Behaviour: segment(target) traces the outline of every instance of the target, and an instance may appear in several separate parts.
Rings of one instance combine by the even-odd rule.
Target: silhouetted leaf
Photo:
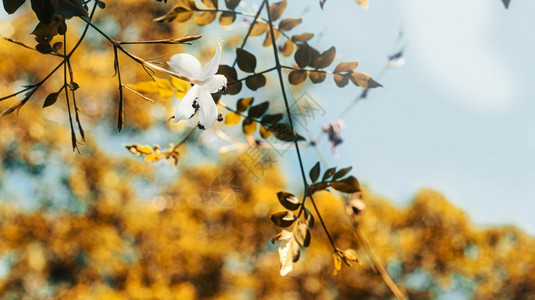
[[[262,118],[261,123],[265,125],[268,125],[276,123],[282,119],[283,118],[283,114],[279,113],[277,114],[270,114],[266,115]]]
[[[56,53],[57,52],[60,51],[62,49],[63,43],[61,42],[56,42],[52,47]]]
[[[332,167],[334,168],[330,168],[326,170],[323,176],[322,181],[326,181],[329,178],[334,175],[336,171],[336,167]]]
[[[277,123],[270,127],[270,129],[276,138],[283,141],[289,141],[287,142],[298,140],[303,140],[305,139],[298,135],[291,129],[292,128],[288,125],[283,123]]]
[[[249,52],[241,48],[236,48],[237,62],[238,66],[242,71],[250,73],[254,73],[255,68],[256,68],[257,61],[255,56]]]
[[[334,59],[336,54],[336,50],[334,46],[322,53],[314,59],[314,67],[315,67],[319,69],[323,69],[327,67],[331,64]]]
[[[302,70],[294,70],[290,72],[288,76],[290,84],[295,85],[297,85],[305,81],[307,77],[307,72]]]
[[[238,100],[237,105],[237,110],[238,112],[242,112],[249,108],[252,103],[253,103],[254,99],[253,97],[249,97],[245,98],[242,98]]]
[[[266,85],[266,77],[262,74],[256,74],[256,75],[246,78],[246,86],[250,89],[254,91]]]
[[[46,43],[40,43],[36,45],[36,51],[37,49],[40,53],[47,54],[53,52],[54,50],[50,44]]]
[[[237,81],[237,73],[235,69],[234,68],[227,65],[220,65],[217,73],[220,74],[224,75],[227,79],[229,83],[227,84],[227,88],[224,94],[227,94],[234,95],[240,92],[242,87],[242,83],[241,81]]]
[[[339,178],[343,177],[349,173],[352,169],[352,166],[349,167],[341,169],[334,174],[333,176],[333,180],[335,180]]]
[[[330,183],[331,187],[341,192],[348,193],[354,193],[360,191],[360,186],[358,181],[354,176],[350,176],[340,181],[334,181]]]
[[[328,187],[328,183],[324,182],[320,182],[318,183],[309,185],[307,189],[307,196],[313,195],[315,192],[319,191],[324,190]]]
[[[242,116],[241,115],[234,112],[228,112],[230,113],[226,114],[224,121],[226,125],[231,126],[238,124],[241,120]]]
[[[287,5],[287,1],[285,0],[283,1],[271,4],[269,8],[271,19],[272,22],[278,19],[283,14],[285,9]]]
[[[338,73],[347,72],[354,70],[358,65],[358,61],[354,61],[356,62],[342,62],[337,65],[334,71],[334,73]]]
[[[283,31],[288,31],[301,24],[302,20],[302,18],[287,18],[280,21],[278,28]]]
[[[309,175],[312,182],[316,182],[319,176],[320,172],[320,162],[318,161],[311,169],[309,172]]]
[[[247,119],[248,118],[244,119],[242,125],[242,129],[245,135],[253,135],[256,130],[257,126],[257,122],[253,121],[255,120]]]
[[[295,48],[294,47],[294,43],[290,40],[292,39],[287,39],[285,43],[279,48],[279,50],[283,56],[287,56],[285,57],[291,56]]]
[[[318,71],[310,71],[309,73],[309,77],[312,82],[316,84],[324,81],[326,77],[326,72]]]
[[[87,12],[84,8],[81,0],[56,0],[52,3],[56,3],[53,5],[54,9],[54,14],[57,15],[62,15],[67,17],[80,16],[80,17],[85,16],[83,17],[88,16]]]
[[[54,9],[52,5],[50,0],[31,0],[31,5],[32,9],[35,13],[41,23],[45,24],[49,24],[52,20],[54,15]]]
[[[294,58],[297,64],[300,68],[304,68],[310,63],[311,59],[312,51],[310,46],[306,43],[306,42],[299,46],[298,50],[294,53]]]
[[[291,39],[295,42],[306,42],[311,39],[314,35],[313,33],[302,33],[304,34],[293,35]]]
[[[26,0],[3,0],[3,3],[5,11],[9,14],[13,14]]]
[[[60,25],[63,21],[63,17],[54,17],[52,21],[47,24],[40,22],[34,29],[31,34],[34,34],[35,36],[43,38],[52,37],[58,34]]]
[[[62,89],[59,92],[51,93],[47,96],[44,102],[43,107],[44,108],[52,105],[56,102],[59,95]]]
[[[233,10],[238,6],[241,0],[225,0],[226,5],[228,9]]]
[[[293,224],[293,223],[296,219],[296,217],[293,212],[289,211],[280,211],[271,215],[271,219],[274,224],[280,227],[287,227]]]
[[[301,205],[298,198],[294,195],[290,193],[281,191],[277,193],[277,195],[278,199],[281,204],[281,205],[290,210],[294,210],[298,209]]]
[[[251,107],[250,108],[248,112],[248,116],[255,119],[260,117],[266,112],[269,107],[269,102],[266,101]]]
[[[363,73],[357,72],[352,72],[350,76],[351,81],[356,85],[366,89],[380,87],[382,86],[374,80],[368,75]]]
[[[229,12],[223,12],[220,17],[220,19],[219,24],[223,26],[230,25],[235,21],[236,15],[236,14]]]
[[[205,11],[198,16],[194,18],[195,23],[199,26],[203,26],[207,25],[211,23],[215,20],[217,16],[217,12]]]

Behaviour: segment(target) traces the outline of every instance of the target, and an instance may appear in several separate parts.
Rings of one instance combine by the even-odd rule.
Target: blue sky
[[[407,204],[420,188],[430,187],[443,193],[451,202],[467,211],[474,222],[485,225],[516,224],[531,234],[535,233],[535,220],[532,216],[535,206],[535,107],[532,69],[534,65],[535,38],[530,33],[535,24],[530,12],[535,11],[535,1],[512,1],[509,10],[505,10],[501,1],[476,0],[470,1],[451,0],[431,1],[408,0],[400,1],[371,1],[369,9],[365,11],[357,5],[341,5],[333,1],[327,1],[323,12],[312,5],[304,19],[318,19],[326,22],[314,22],[326,32],[317,48],[324,49],[335,44],[340,60],[360,60],[359,69],[372,75],[378,73],[391,51],[399,30],[403,27],[406,47],[406,66],[389,71],[380,81],[385,87],[371,93],[369,99],[358,104],[350,115],[344,119],[347,128],[343,132],[346,142],[339,151],[340,159],[330,161],[338,165],[353,164],[360,180],[370,186],[374,192],[384,195],[399,205]],[[341,109],[358,93],[358,89],[348,87],[344,89],[315,88],[312,93],[332,110]],[[338,112],[326,116],[336,117]]]

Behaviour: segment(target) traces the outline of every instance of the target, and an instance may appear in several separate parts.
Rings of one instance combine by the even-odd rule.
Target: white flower
[[[174,117],[175,122],[182,120],[191,118],[199,110],[199,128],[204,129],[211,127],[215,120],[221,118],[217,111],[217,107],[210,93],[220,92],[225,90],[227,82],[227,78],[223,75],[216,74],[218,69],[221,55],[221,45],[218,39],[216,50],[213,57],[203,70],[198,59],[191,55],[186,53],[174,54],[167,63],[171,67],[177,72],[192,79],[195,84],[186,94],[177,106]]]

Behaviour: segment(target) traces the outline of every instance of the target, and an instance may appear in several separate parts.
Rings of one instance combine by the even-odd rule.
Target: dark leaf
[[[249,108],[252,103],[253,103],[254,99],[253,97],[249,97],[245,98],[242,98],[238,100],[237,105],[237,110],[238,112],[242,112]]]
[[[320,0],[320,5],[321,9],[323,9],[324,3],[327,1],[325,0]]]
[[[320,183],[313,184],[308,186],[307,190],[307,194],[308,196],[312,195],[316,192],[319,191],[324,190],[328,187],[328,183],[324,182],[320,182]]]
[[[217,16],[217,12],[208,11],[204,11],[198,16],[194,18],[195,24],[199,26],[203,26],[208,25],[213,22],[216,18]]]
[[[336,167],[332,167],[334,168],[330,168],[326,170],[323,176],[322,181],[326,181],[329,178],[334,175],[336,171]]]
[[[294,58],[297,64],[300,68],[304,68],[310,63],[311,59],[312,51],[310,46],[309,46],[306,42],[301,45],[300,45],[298,49],[295,53]]]
[[[275,136],[277,138],[280,140],[289,142],[299,140],[304,140],[303,138],[295,133],[289,125],[282,123],[278,123],[273,125],[270,129]]]
[[[306,208],[304,210],[305,220],[308,227],[308,228],[313,229],[315,222],[314,218],[310,211]]]
[[[25,98],[25,99],[10,107],[2,112],[2,116],[5,116],[10,114],[14,111],[20,109],[29,99],[30,98]]]
[[[52,37],[58,34],[59,32],[59,28],[61,21],[59,17],[58,18],[54,18],[52,21],[47,24],[41,22],[36,26],[32,32],[35,36],[43,38]]]
[[[259,88],[264,87],[266,84],[266,77],[262,74],[257,74],[253,76],[251,76],[246,78],[246,86],[250,89],[254,91],[258,89]]]
[[[310,50],[310,60],[308,64],[308,66],[313,67],[315,67],[315,62],[316,58],[320,56],[319,50],[318,52],[314,47],[309,46]]]
[[[269,114],[264,116],[261,121],[261,124],[268,125],[276,123],[282,119],[283,118],[283,114],[279,113],[277,114]]]
[[[267,23],[258,21],[256,22],[255,22],[251,30],[250,35],[251,36],[259,36],[269,30],[269,26]]]
[[[312,182],[316,182],[319,176],[320,172],[320,163],[319,161],[310,169],[309,174],[310,178]]]
[[[354,61],[356,62],[342,62],[337,65],[334,71],[334,73],[338,73],[347,72],[354,70],[358,65],[358,61]]]
[[[281,20],[278,27],[279,27],[280,30],[284,31],[288,31],[301,24],[302,20],[302,18],[288,18]]]
[[[271,215],[271,219],[274,224],[280,227],[287,227],[293,224],[296,219],[296,216],[290,211],[280,211]]]
[[[61,42],[57,42],[53,44],[52,48],[53,48],[55,52],[59,52],[61,49],[63,45],[63,43]]]
[[[294,70],[289,73],[288,77],[290,84],[295,85],[297,85],[305,81],[307,77],[307,72],[302,70]]]
[[[241,48],[237,48],[236,51],[237,59],[237,63],[239,67],[242,71],[250,73],[254,73],[254,71],[256,67],[256,58],[254,55],[247,51]]]
[[[315,67],[319,69],[323,69],[327,67],[331,64],[334,59],[336,54],[336,50],[334,46],[322,53],[314,59],[314,67]]]
[[[3,3],[5,11],[9,14],[13,14],[26,0],[3,0]]]
[[[263,47],[268,47],[272,45],[271,33],[269,30],[266,35],[266,37],[263,43]],[[276,41],[282,36],[282,33],[279,31],[274,31],[275,42]]]
[[[281,205],[290,210],[294,210],[298,209],[301,205],[298,198],[292,194],[291,193],[283,192],[278,192],[277,194],[279,202],[281,203]]]
[[[304,34],[293,35],[291,39],[295,42],[306,42],[311,39],[314,35],[313,33],[302,33]]]
[[[98,1],[97,4],[99,8],[104,9],[106,6],[105,2],[101,1]]]
[[[285,9],[287,5],[287,1],[285,0],[283,1],[271,4],[269,8],[270,16],[270,18],[272,22],[278,19],[283,14]]]
[[[242,83],[241,81],[237,81],[237,73],[235,69],[234,68],[227,65],[220,65],[217,73],[220,74],[224,75],[227,79],[229,83],[228,84],[225,93],[226,94],[234,95],[240,92],[242,87]]]
[[[78,89],[79,87],[79,86],[76,82],[72,82],[68,84],[69,87],[71,91],[74,91]]]
[[[54,10],[54,14],[58,15],[62,15],[67,17],[80,16],[88,16],[87,12],[84,8],[81,0],[55,0],[53,6]]]
[[[234,10],[239,4],[241,0],[225,0],[227,8],[231,10]]]
[[[56,92],[54,93],[50,93],[46,98],[43,105],[43,108],[53,105],[56,102],[60,92]]]
[[[269,107],[269,102],[266,101],[251,107],[250,108],[248,112],[248,116],[251,118],[258,118],[262,116],[267,110]]]
[[[36,51],[37,49],[40,53],[47,54],[53,52],[54,50],[50,44],[46,43],[40,43],[36,45]]]
[[[254,133],[256,130],[257,126],[257,122],[256,122],[253,120],[247,118],[243,120],[242,127],[244,134],[248,136],[254,134]]]
[[[31,5],[32,9],[35,13],[39,20],[41,22],[44,24],[48,24],[52,21],[54,13],[54,8],[53,8],[50,0],[31,0]]]
[[[220,19],[219,24],[223,26],[230,25],[234,22],[236,18],[236,14],[235,13],[227,12],[223,12],[220,17]]]
[[[349,173],[352,169],[352,166],[349,167],[341,169],[334,174],[333,179],[334,180],[338,179],[339,178],[343,177]]]
[[[268,127],[264,126],[266,125],[261,125],[259,131],[262,137],[262,138],[266,139],[270,137],[271,136],[271,132]]]
[[[315,84],[320,83],[324,81],[326,77],[326,72],[318,71],[310,71],[309,73],[309,77],[311,81]]]
[[[360,191],[360,186],[358,181],[354,176],[350,176],[340,181],[331,182],[330,185],[335,189],[341,192],[348,193],[354,193]]]
[[[356,85],[363,88],[367,89],[371,88],[382,87],[382,85],[381,85],[374,80],[368,75],[360,72],[352,72],[350,76],[351,81]]]

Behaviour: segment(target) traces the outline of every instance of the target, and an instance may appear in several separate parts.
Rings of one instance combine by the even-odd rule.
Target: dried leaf
[[[285,11],[287,5],[287,1],[286,0],[271,4],[269,8],[270,18],[272,22],[280,18],[280,16],[284,13],[284,9]]]
[[[262,74],[256,74],[256,75],[246,78],[246,86],[250,89],[254,91],[258,89],[259,88],[264,87],[266,84],[266,77]]]
[[[238,6],[241,0],[225,0],[226,5],[228,9],[233,10]]]
[[[271,136],[271,132],[265,125],[261,125],[259,131],[262,137],[262,138],[266,139],[270,137]]]
[[[249,35],[252,36],[257,36],[261,35],[267,31],[269,30],[269,26],[267,23],[259,21],[257,21],[253,26]]]
[[[337,65],[334,71],[334,73],[338,73],[347,72],[353,71],[358,65],[358,61],[354,61],[356,62],[342,62]]]
[[[333,46],[315,58],[314,61],[313,66],[317,68],[318,69],[323,69],[327,67],[331,64],[334,59],[336,54],[336,50],[334,46]]]
[[[326,170],[323,176],[322,181],[326,181],[329,178],[334,175],[336,171],[336,167],[332,167],[334,168],[330,168]]]
[[[256,122],[253,120],[247,118],[243,120],[242,127],[244,134],[248,136],[254,134],[254,133],[256,130],[257,126],[257,122]]]
[[[295,42],[306,42],[311,39],[314,35],[313,33],[302,33],[304,34],[293,35],[291,39]]]
[[[266,37],[263,43],[263,47],[267,47],[272,46],[271,32],[269,30],[266,35]],[[274,30],[274,34],[275,40],[276,42],[282,35],[282,33],[280,31],[276,30]]]
[[[312,55],[312,51],[310,46],[306,43],[306,42],[299,46],[298,50],[294,53],[294,58],[297,64],[300,68],[304,68],[310,63]]]
[[[280,47],[280,51],[283,56],[287,57],[291,56],[294,50],[295,49],[294,44],[291,40],[292,39],[287,39],[285,43]]]
[[[307,76],[307,72],[302,70],[294,70],[289,73],[288,77],[290,84],[295,85],[297,85],[304,82],[306,80]]]
[[[293,224],[296,219],[296,217],[293,212],[289,211],[280,211],[271,215],[271,219],[274,224],[280,227],[287,227]]]
[[[350,176],[340,181],[334,181],[330,183],[330,186],[337,190],[341,192],[348,193],[354,193],[360,191],[360,186],[358,181],[354,176]]]
[[[344,75],[336,73],[335,72],[334,76],[333,76],[337,86],[340,87],[344,87],[348,84],[349,80],[348,76],[346,75]]]
[[[235,13],[227,12],[223,12],[220,16],[219,23],[221,26],[225,26],[230,25],[234,22],[236,18],[236,14]]]
[[[335,180],[339,178],[343,177],[349,173],[352,169],[352,166],[349,167],[341,169],[334,174],[333,176],[333,180]]]
[[[283,31],[288,31],[301,24],[302,20],[302,18],[287,18],[280,21],[278,28]]]
[[[226,114],[224,121],[226,125],[231,126],[238,124],[241,120],[242,116],[239,114],[232,112],[228,112],[230,113]]]
[[[333,253],[334,267],[332,274],[334,276],[336,276],[339,272],[341,270],[342,262],[341,258],[336,254],[338,253]]]
[[[203,26],[211,24],[216,18],[217,16],[217,12],[205,11],[198,16],[194,18],[194,20],[195,24],[199,26]]]
[[[254,99],[253,97],[249,97],[245,98],[242,98],[238,100],[237,105],[237,110],[238,112],[242,112],[249,108],[252,103],[253,103]]]
[[[276,123],[282,119],[283,118],[283,114],[279,113],[277,114],[270,114],[266,115],[262,118],[261,123],[265,125],[268,125]]]
[[[310,71],[309,73],[309,77],[311,81],[315,84],[320,83],[324,81],[326,77],[326,72],[320,71]]]
[[[379,87],[383,87],[382,86],[374,80],[368,75],[360,72],[352,72],[350,76],[351,81],[356,85],[366,89]]]
[[[270,129],[276,138],[283,141],[291,142],[297,140],[303,140],[303,138],[295,133],[289,125],[282,123],[278,123],[273,125]]]
[[[318,161],[311,169],[309,172],[309,175],[312,182],[316,182],[319,176],[320,172],[320,162]]]
[[[294,210],[298,209],[301,205],[301,204],[298,198],[294,195],[290,193],[281,191],[277,193],[277,195],[278,199],[281,204],[281,205],[290,210]]]
[[[248,116],[251,118],[255,118],[255,119],[260,117],[266,112],[269,107],[269,102],[266,101],[251,107],[248,112]]]

